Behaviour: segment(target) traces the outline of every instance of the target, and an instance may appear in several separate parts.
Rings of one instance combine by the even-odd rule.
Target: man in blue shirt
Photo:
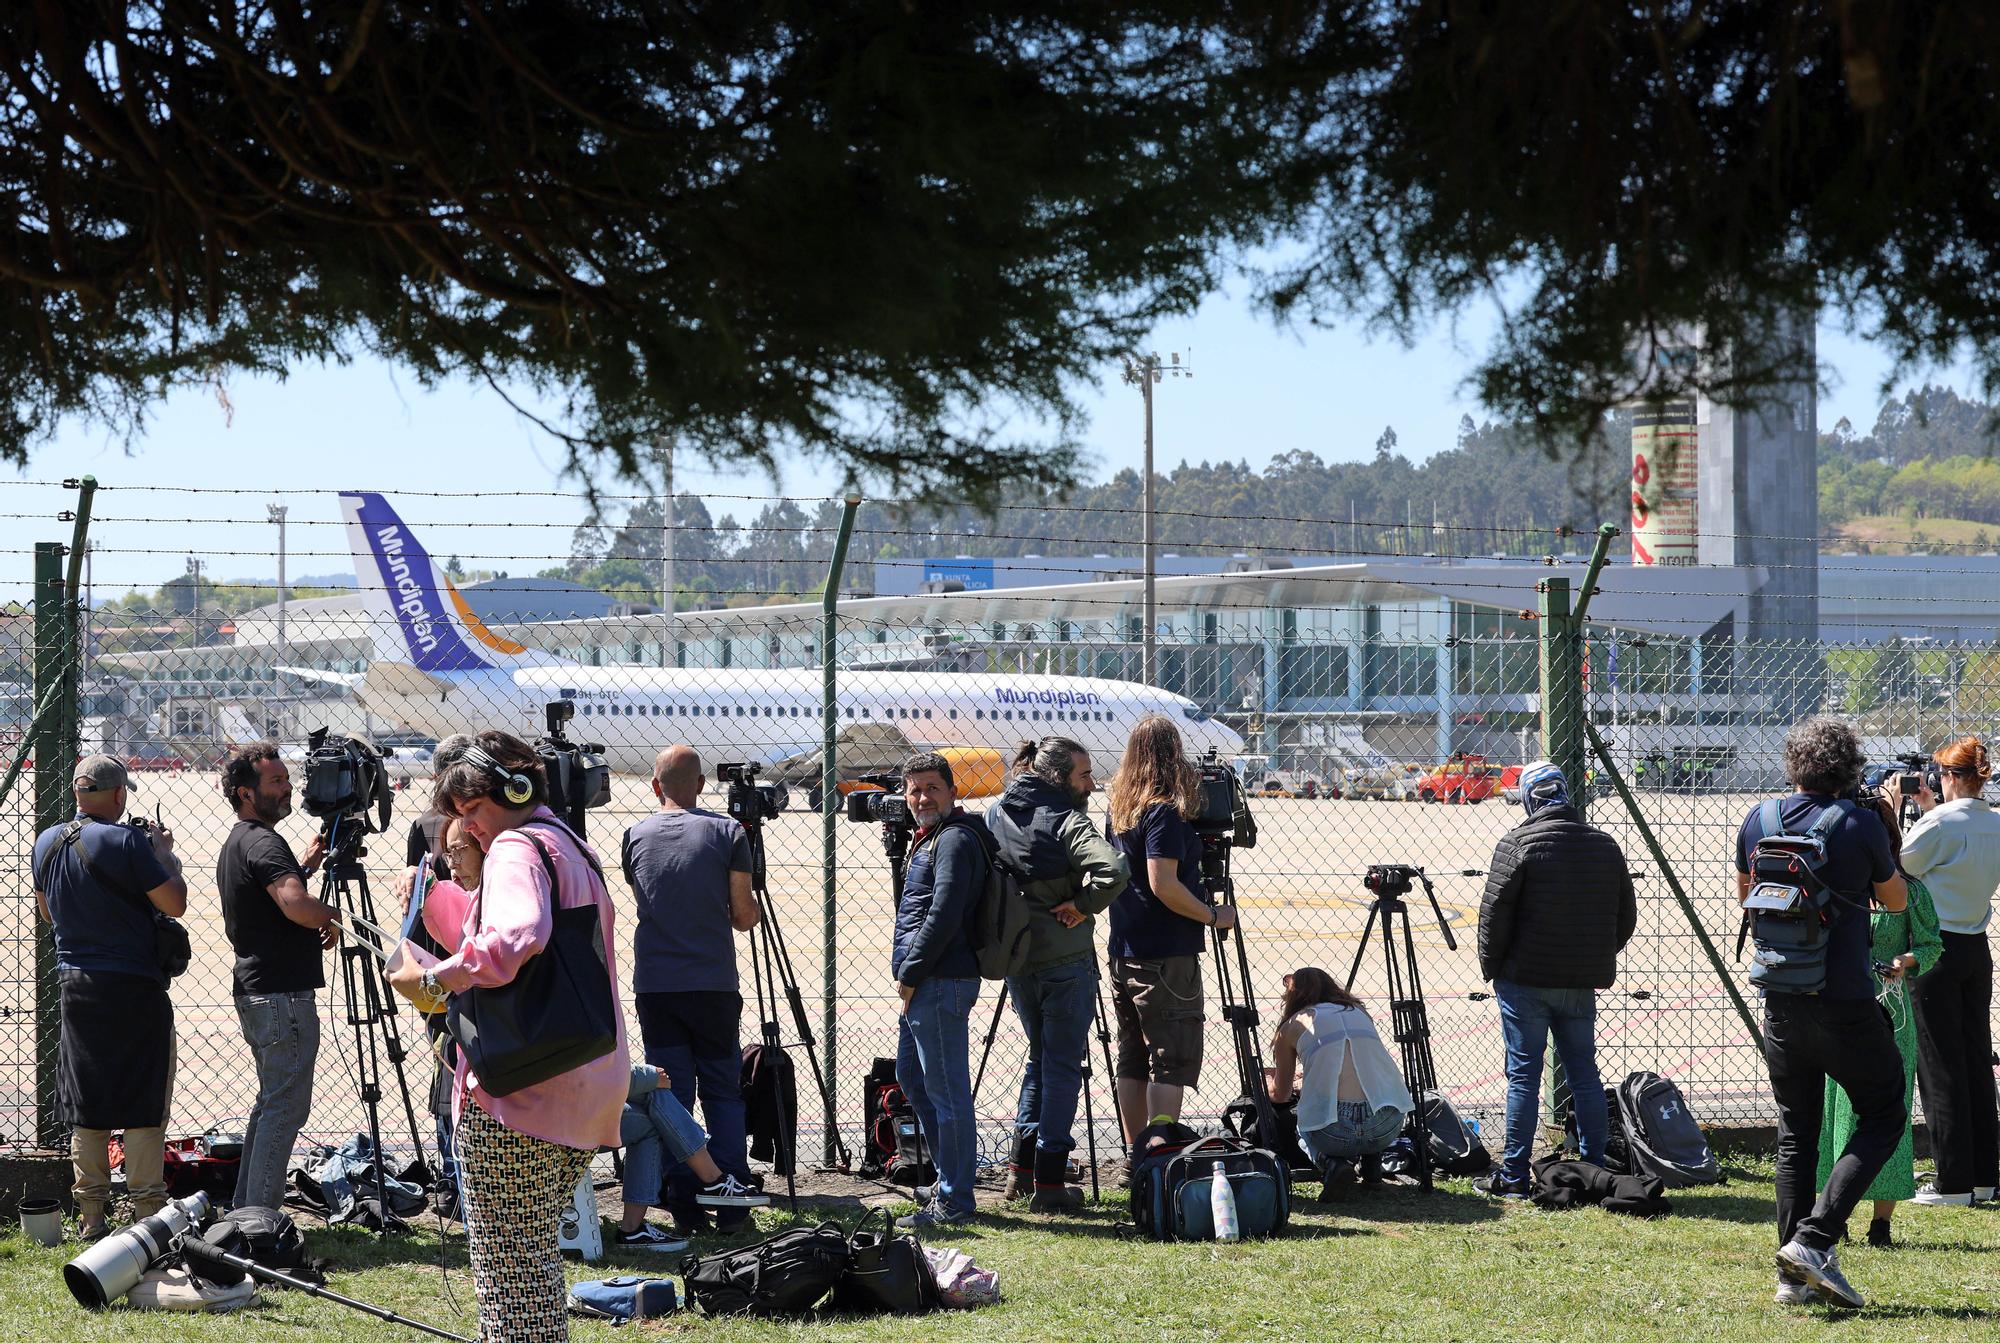
[[[124,763],[108,755],[92,755],[80,762],[73,777],[77,817],[40,833],[31,859],[38,910],[53,926],[61,1011],[57,1089],[58,1117],[71,1128],[80,1237],[93,1240],[105,1233],[110,1185],[109,1139],[113,1130],[124,1130],[125,1171],[136,1220],[150,1215],[165,1205],[164,1130],[170,1105],[175,1047],[171,1000],[155,948],[155,912],[176,917],[186,912],[186,890],[170,831],[162,827],[146,832],[118,823],[127,808],[129,781]]]
[[[1829,891],[1824,982],[1817,992],[1764,991],[1764,1049],[1779,1114],[1776,1186],[1779,1281],[1775,1298],[1783,1304],[1822,1299],[1855,1309],[1865,1303],[1841,1272],[1835,1248],[1853,1208],[1900,1141],[1906,1116],[1903,1067],[1890,1022],[1875,997],[1879,985],[1872,968],[1869,900],[1892,912],[1904,910],[1908,896],[1882,822],[1871,809],[1841,800],[1857,790],[1864,762],[1858,737],[1845,722],[1820,715],[1794,726],[1783,746],[1787,775],[1797,792],[1778,803],[1784,833],[1804,836],[1828,807],[1841,807],[1845,813],[1825,836],[1826,860],[1818,875]],[[1814,1198],[1826,1079],[1837,1082],[1852,1101],[1858,1125],[1823,1187]],[[1759,807],[1744,820],[1735,850],[1740,901],[1752,890],[1751,859],[1758,842],[1768,836]]]
[[[975,1119],[969,1069],[969,1019],[979,995],[980,979],[971,939],[971,921],[989,882],[989,864],[980,821],[958,808],[950,761],[935,753],[919,753],[904,761],[904,795],[918,827],[906,869],[896,913],[891,965],[901,1004],[896,1078],[911,1102],[936,1167],[939,1182],[927,1206],[897,1224],[915,1231],[960,1224],[973,1218],[976,1165]]]

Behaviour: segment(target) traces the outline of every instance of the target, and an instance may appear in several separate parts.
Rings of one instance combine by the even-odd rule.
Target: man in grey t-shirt
[[[646,1062],[665,1073],[678,1100],[691,1111],[699,1097],[713,1158],[726,1174],[748,1181],[745,1111],[740,1090],[740,994],[734,934],[755,927],[760,913],[751,886],[751,853],[748,837],[738,821],[697,807],[703,781],[701,761],[692,747],[677,744],[662,751],[656,761],[653,786],[661,808],[626,832],[622,848],[622,869],[635,894],[634,989]],[[688,1234],[708,1229],[708,1216],[694,1200],[700,1183],[684,1164],[670,1170],[665,1205],[679,1230]],[[749,1215],[741,1208],[724,1215],[719,1229],[730,1230]]]

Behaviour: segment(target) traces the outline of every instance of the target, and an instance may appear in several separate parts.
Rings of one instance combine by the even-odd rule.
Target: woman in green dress
[[[1908,980],[1934,967],[1944,950],[1932,899],[1921,881],[1909,879],[1906,909],[1894,912],[1876,909],[1871,916],[1872,960],[1892,966],[1879,999],[1889,1014],[1904,1067],[1906,1116],[1913,1096],[1918,1045]],[[1862,1196],[1875,1202],[1867,1240],[1872,1247],[1890,1246],[1890,1223],[1897,1201],[1913,1198],[1916,1192],[1911,1124],[1907,1116],[1900,1142]],[[1818,1183],[1823,1189],[1834,1164],[1857,1126],[1854,1111],[1845,1091],[1828,1078],[1820,1140]]]

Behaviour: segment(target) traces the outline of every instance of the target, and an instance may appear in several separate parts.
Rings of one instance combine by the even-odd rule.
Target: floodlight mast
[[[1132,353],[1125,355],[1123,380],[1140,388],[1144,409],[1144,444],[1142,490],[1143,623],[1142,640],[1142,682],[1149,686],[1157,686],[1156,643],[1156,507],[1153,459],[1154,439],[1154,387],[1168,375],[1192,378],[1191,352],[1186,363],[1179,352],[1171,352],[1169,363],[1163,365],[1159,353]]]

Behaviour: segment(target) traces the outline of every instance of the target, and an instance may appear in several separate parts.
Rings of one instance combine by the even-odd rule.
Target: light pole
[[[1171,363],[1163,366],[1157,352],[1145,354],[1129,353],[1125,356],[1123,378],[1129,384],[1135,384],[1140,388],[1144,407],[1144,454],[1142,484],[1143,617],[1142,680],[1148,687],[1157,683],[1155,572],[1156,530],[1153,452],[1154,386],[1169,375],[1192,377],[1191,361],[1184,364],[1178,351],[1171,354]]]
[[[655,454],[661,463],[663,476],[663,540],[661,577],[662,602],[661,666],[666,667],[677,665],[674,631],[676,619],[675,572],[675,508],[673,466],[673,448],[670,441],[664,440],[656,446]]]
[[[190,648],[198,647],[200,643],[201,613],[200,598],[200,580],[202,564],[198,558],[190,557],[187,561],[187,572],[191,577],[192,621]]]
[[[286,522],[289,508],[284,505],[272,504],[267,506],[267,519],[278,527],[277,663],[283,666],[287,660],[286,641],[286,614],[287,592],[286,569]]]

